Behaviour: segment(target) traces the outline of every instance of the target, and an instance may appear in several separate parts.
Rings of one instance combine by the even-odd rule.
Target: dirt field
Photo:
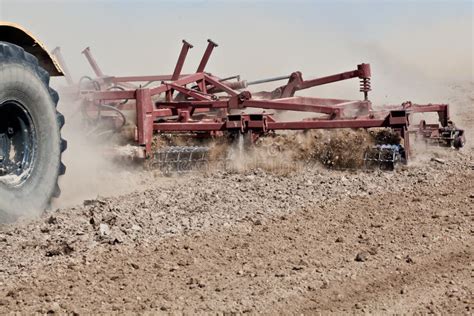
[[[305,314],[375,313],[400,314],[409,313],[474,314],[474,148],[471,137],[464,150],[428,149],[408,166],[396,172],[332,171],[316,166],[285,174],[277,174],[257,169],[239,172],[221,171],[181,178],[155,178],[146,182],[145,189],[115,197],[87,200],[81,205],[48,212],[38,219],[0,226],[0,312],[88,314],[92,312],[226,313]],[[467,91],[466,106],[457,112],[464,128],[473,127],[472,97]],[[155,176],[152,171],[144,176]]]

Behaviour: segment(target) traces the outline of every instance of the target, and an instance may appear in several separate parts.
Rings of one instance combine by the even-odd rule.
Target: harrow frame
[[[417,126],[410,125],[410,116],[415,113],[438,112],[441,129],[450,127],[449,106],[445,104],[433,104],[419,105],[406,102],[397,106],[387,106],[380,110],[374,110],[368,96],[370,89],[371,70],[369,64],[359,64],[356,69],[324,77],[308,80],[304,80],[301,72],[297,71],[289,75],[250,82],[240,80],[240,76],[221,78],[204,71],[214,49],[218,45],[210,39],[195,73],[181,74],[188,52],[193,46],[184,40],[173,74],[164,75],[115,77],[104,75],[88,47],[83,52],[97,77],[93,79],[96,88],[82,89],[81,85],[74,85],[70,74],[66,74],[70,86],[90,107],[111,104],[118,110],[136,110],[136,141],[141,149],[140,157],[152,157],[152,142],[154,133],[199,133],[200,135],[215,136],[223,135],[227,132],[248,134],[253,141],[269,131],[353,128],[390,128],[396,131],[403,140],[407,162],[410,154],[410,134],[416,133],[428,138],[440,137],[434,126],[421,123]],[[360,90],[363,94],[363,100],[350,100],[294,96],[297,91],[353,78],[358,78],[360,82]],[[317,118],[285,121],[278,120],[269,110],[278,111],[296,111],[318,114]],[[288,79],[287,83],[270,92],[262,91],[252,93],[245,88],[251,85]],[[58,47],[53,52],[66,71],[66,67]],[[249,108],[258,109],[260,113],[246,113],[244,110]]]

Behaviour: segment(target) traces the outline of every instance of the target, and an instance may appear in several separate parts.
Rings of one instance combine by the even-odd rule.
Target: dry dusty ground
[[[395,172],[330,171],[312,166],[283,176],[258,170],[240,172],[216,172],[184,178],[158,179],[144,190],[120,196],[85,201],[83,205],[49,212],[38,219],[0,226],[0,313],[69,313],[88,314],[94,312],[125,313],[135,312],[184,313],[246,313],[283,314],[398,313],[474,314],[474,148],[470,142],[463,150],[436,149],[419,156],[411,165]],[[470,111],[463,119],[464,127],[474,121]],[[436,155],[443,163],[431,160]]]

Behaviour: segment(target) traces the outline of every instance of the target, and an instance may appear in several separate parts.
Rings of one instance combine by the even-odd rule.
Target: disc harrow
[[[394,170],[401,164],[405,164],[405,151],[401,145],[396,145],[385,144],[381,145],[376,145],[370,148],[366,151],[364,155],[364,159],[365,167],[371,169],[378,168],[384,170]]]
[[[191,146],[165,146],[167,147],[162,147],[156,150],[151,160],[152,162],[152,166],[160,170],[167,175],[174,173],[187,173],[194,169],[203,169],[208,167],[209,163],[209,147]]]
[[[193,168],[216,163],[209,161],[209,150],[199,146],[154,148],[153,137],[164,134],[189,135],[190,139],[210,139],[223,138],[236,139],[235,135],[242,134],[247,143],[253,143],[260,138],[287,130],[306,131],[316,129],[388,129],[399,136],[399,143],[379,144],[372,146],[363,157],[366,165],[392,170],[399,164],[407,163],[411,158],[411,136],[448,147],[461,148],[465,142],[464,131],[454,126],[449,116],[449,104],[416,104],[408,101],[398,105],[391,105],[375,110],[368,95],[372,88],[370,64],[360,63],[355,69],[327,76],[307,80],[299,70],[287,75],[255,80],[242,80],[240,75],[221,77],[205,71],[213,51],[218,45],[210,39],[196,72],[183,74],[182,70],[188,53],[194,46],[183,40],[183,45],[172,74],[121,77],[106,75],[93,57],[90,48],[86,48],[83,52],[95,73],[95,77],[83,77],[75,84],[71,74],[67,75],[69,84],[62,92],[78,98],[81,109],[86,118],[102,121],[114,132],[131,127],[134,131],[134,140],[140,158],[157,160],[153,164],[169,173],[172,168],[179,173],[187,172]],[[359,100],[298,96],[296,92],[354,78],[359,80],[359,89],[363,97]],[[424,120],[418,125],[412,123],[413,114],[438,113],[438,122],[427,124]],[[269,92],[253,88],[260,84],[287,81]],[[303,113],[304,119],[281,119],[287,111]],[[53,52],[63,64],[63,59],[58,48]]]

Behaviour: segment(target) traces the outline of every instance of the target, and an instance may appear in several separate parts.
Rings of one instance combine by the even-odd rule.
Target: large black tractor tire
[[[34,56],[24,51],[21,47],[8,43],[0,41],[0,222],[12,221],[21,216],[37,215],[50,205],[51,198],[59,196],[58,177],[65,173],[65,167],[61,161],[62,152],[66,149],[67,142],[61,138],[60,131],[64,123],[64,117],[56,109],[59,97],[56,91],[49,87],[49,73],[39,66],[38,61]]]

